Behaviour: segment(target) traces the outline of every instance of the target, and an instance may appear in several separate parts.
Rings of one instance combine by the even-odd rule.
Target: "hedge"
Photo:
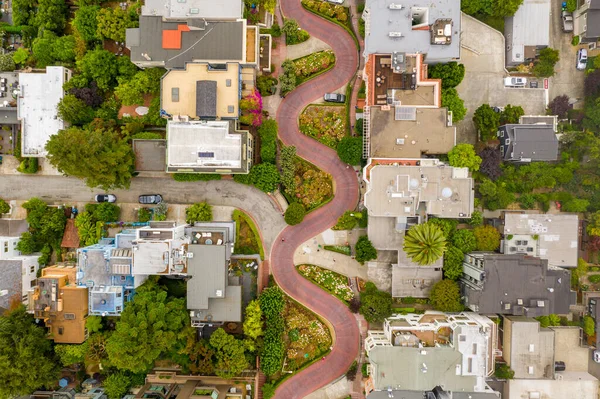
[[[264,250],[262,242],[261,237],[252,219],[247,215],[243,212],[239,210],[234,210],[232,216],[232,217],[236,223],[236,235],[238,235],[240,230],[240,218],[243,218],[249,226],[254,235],[258,245],[259,249],[259,254],[262,260],[266,259],[264,255]],[[237,241],[238,236],[235,240]]]
[[[221,180],[221,174],[212,174],[190,173],[175,173],[171,175],[175,181],[183,182],[190,181],[204,181],[217,180]]]

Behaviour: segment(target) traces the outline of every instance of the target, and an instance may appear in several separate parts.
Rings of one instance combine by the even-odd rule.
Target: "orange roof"
[[[180,49],[182,40],[182,32],[187,32],[191,30],[186,24],[179,24],[177,30],[163,30],[162,35],[162,47],[165,49]]]
[[[74,219],[67,219],[67,221],[64,233],[62,240],[61,247],[66,248],[78,248],[80,243],[80,239],[78,235],[78,230],[74,223]]]

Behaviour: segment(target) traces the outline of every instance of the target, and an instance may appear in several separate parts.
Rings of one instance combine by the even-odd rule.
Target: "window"
[[[177,87],[173,87],[171,91],[172,101],[173,102],[179,102],[179,88]]]
[[[499,133],[499,137],[504,137],[504,131],[500,131]]]
[[[64,319],[67,320],[75,320],[75,314],[73,313],[64,313]]]
[[[4,251],[5,253],[8,252],[8,241],[5,241],[4,244]]]
[[[30,274],[36,273],[35,272],[35,266],[30,266]]]
[[[64,331],[64,328],[63,327],[59,327],[58,329],[58,333],[59,335],[63,335]]]
[[[226,87],[231,87],[232,83],[231,79],[226,79]]]
[[[235,107],[233,105],[229,105],[228,108],[228,113],[234,113]]]

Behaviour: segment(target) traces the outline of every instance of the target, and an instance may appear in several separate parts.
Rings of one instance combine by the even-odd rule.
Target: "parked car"
[[[327,2],[335,4],[339,4],[340,5],[344,3],[344,0],[326,0]]]
[[[562,28],[563,32],[573,32],[574,27],[573,22],[573,17],[572,13],[563,10],[561,14],[562,24]]]
[[[161,203],[163,199],[161,195],[159,194],[149,194],[145,195],[140,195],[139,198],[139,203],[144,204],[157,204]]]
[[[577,59],[576,68],[579,70],[585,70],[587,65],[587,50],[585,49],[579,49],[577,53]]]
[[[596,363],[600,363],[600,350],[596,349],[598,350],[594,350],[593,355],[593,359]]]
[[[342,94],[332,93],[326,93],[324,96],[324,101],[328,102],[345,103],[346,97],[346,96]]]
[[[99,203],[107,202],[112,203],[116,202],[117,199],[115,195],[111,194],[99,194],[95,196],[95,201]]]
[[[523,77],[508,77],[504,79],[504,85],[508,87],[525,87],[527,83],[527,79]]]
[[[497,113],[500,113],[504,111],[505,107],[495,106],[491,108],[493,109],[493,111]]]

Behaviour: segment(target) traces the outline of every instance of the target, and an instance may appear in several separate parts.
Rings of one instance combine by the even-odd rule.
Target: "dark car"
[[[346,99],[346,96],[342,94],[332,93],[326,93],[324,96],[324,101],[328,102],[345,103]]]
[[[144,204],[157,204],[161,203],[163,199],[161,195],[159,194],[150,194],[146,195],[140,195],[139,198],[139,203]]]
[[[99,203],[107,202],[112,203],[116,202],[117,199],[115,195],[109,194],[99,194],[95,196],[95,201]]]

